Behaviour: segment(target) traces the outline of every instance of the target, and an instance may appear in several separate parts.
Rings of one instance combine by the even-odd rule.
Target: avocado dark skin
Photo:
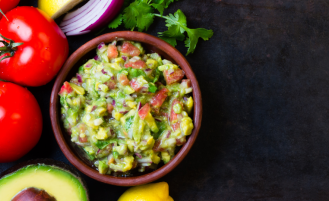
[[[35,188],[29,188],[22,191],[13,198],[12,201],[56,201],[56,199],[55,198],[50,196],[46,191],[37,189]]]

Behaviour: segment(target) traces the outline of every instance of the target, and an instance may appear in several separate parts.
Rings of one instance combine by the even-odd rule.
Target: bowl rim
[[[89,41],[76,50],[66,61],[55,80],[52,90],[50,100],[50,117],[53,131],[57,142],[60,148],[69,162],[84,174],[92,178],[101,182],[118,186],[134,186],[149,183],[162,177],[174,169],[185,157],[194,143],[200,130],[202,118],[202,98],[199,84],[191,67],[184,56],[175,48],[166,42],[154,36],[144,33],[133,31],[118,31],[105,34],[97,37]],[[123,38],[126,40],[141,42],[156,47],[164,52],[169,56],[185,71],[186,75],[191,81],[193,90],[194,108],[194,113],[193,118],[194,128],[186,143],[181,148],[177,154],[166,164],[152,172],[143,175],[130,177],[117,177],[109,175],[103,175],[83,162],[71,149],[64,138],[62,130],[57,107],[59,100],[58,92],[70,71],[81,58],[87,53],[95,49],[100,42],[108,43],[119,38]]]

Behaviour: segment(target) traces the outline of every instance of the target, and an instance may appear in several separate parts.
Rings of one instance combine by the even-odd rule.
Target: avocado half
[[[49,160],[37,160],[33,161],[29,161],[28,165],[25,164],[7,171],[5,173],[0,179],[0,195],[1,201],[39,201],[89,201],[88,197],[88,193],[83,182],[78,174],[74,171],[70,171],[71,167],[69,167],[65,164],[57,161]]]

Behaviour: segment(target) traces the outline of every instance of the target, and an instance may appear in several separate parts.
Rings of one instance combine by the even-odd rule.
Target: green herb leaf
[[[126,120],[125,126],[124,126],[126,131],[128,131],[131,127],[133,122],[134,116],[130,116],[132,117],[128,117]]]
[[[170,14],[167,16],[162,16],[158,14],[154,15],[165,19],[166,19],[166,25],[168,28],[168,30],[164,32],[159,33],[160,37],[164,37],[164,39],[168,42],[174,45],[177,44],[176,39],[179,40],[184,40],[185,36],[184,37],[184,32],[187,32],[188,37],[185,41],[185,46],[188,47],[187,55],[194,52],[195,49],[199,38],[202,38],[203,40],[207,40],[213,36],[213,32],[212,30],[208,30],[203,28],[191,29],[187,27],[186,18],[186,17],[183,12],[179,9],[173,14],[175,15]],[[169,40],[168,38],[173,38],[173,40]]]
[[[152,3],[151,5],[160,12],[160,13],[162,16],[165,8],[162,4]]]
[[[96,145],[99,149],[103,149],[111,143],[108,141],[98,141],[95,143],[95,147]]]
[[[195,49],[199,38],[201,38],[206,41],[207,40],[213,36],[213,32],[212,30],[208,30],[203,28],[198,28],[196,29],[191,29],[187,30],[188,37],[185,41],[185,46],[188,47],[187,55],[194,52]]]
[[[152,83],[149,83],[149,89],[148,87],[149,92],[154,93],[157,91],[157,87]]]
[[[167,124],[164,122],[160,122],[156,121],[156,124],[159,130],[157,133],[152,133],[152,137],[153,135],[154,139],[158,139],[159,137],[163,132],[163,131],[167,130]]]
[[[88,158],[92,161],[96,158],[90,154],[84,149],[85,152]]]
[[[128,6],[128,7],[124,9],[123,21],[125,25],[125,28],[129,29],[133,29],[137,27],[139,31],[143,31],[148,29],[148,28],[153,22],[154,15],[151,13],[154,11],[152,7],[148,4],[143,1],[136,1],[132,3]]]
[[[119,14],[108,26],[108,28],[114,29],[119,27],[122,23],[123,19],[123,14]]]
[[[154,83],[158,81],[160,76],[162,72],[157,69],[159,68],[156,68],[155,73],[154,80],[152,82]]]

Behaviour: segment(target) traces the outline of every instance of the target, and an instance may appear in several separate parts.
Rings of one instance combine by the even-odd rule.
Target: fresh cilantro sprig
[[[212,37],[213,31],[202,28],[192,29],[188,28],[187,25],[186,17],[183,12],[179,9],[173,14],[175,15],[170,14],[167,16],[163,16],[164,9],[168,8],[170,4],[177,0],[134,0],[136,1],[129,0],[125,0],[124,10],[107,26],[113,29],[119,27],[122,23],[126,29],[134,30],[136,28],[141,32],[147,30],[153,22],[155,16],[166,19],[166,25],[168,28],[168,30],[163,32],[159,32],[159,37],[175,47],[177,44],[177,40],[181,41],[185,41],[185,45],[188,49],[186,56],[187,55],[194,52],[199,39],[200,37],[205,41]],[[160,14],[154,13],[155,8]],[[187,37],[185,34],[186,31]]]
[[[178,45],[176,40],[184,41],[185,37],[184,33],[186,32],[187,33],[187,37],[185,41],[185,46],[188,47],[187,55],[194,52],[195,49],[198,42],[198,39],[201,38],[206,41],[207,40],[213,36],[213,31],[202,28],[192,29],[188,28],[187,25],[186,17],[183,12],[179,9],[173,14],[175,15],[170,14],[167,16],[160,15],[158,14],[153,14],[156,16],[166,19],[166,25],[168,28],[168,30],[163,32],[159,32],[160,38],[161,38],[172,45],[174,46]]]

